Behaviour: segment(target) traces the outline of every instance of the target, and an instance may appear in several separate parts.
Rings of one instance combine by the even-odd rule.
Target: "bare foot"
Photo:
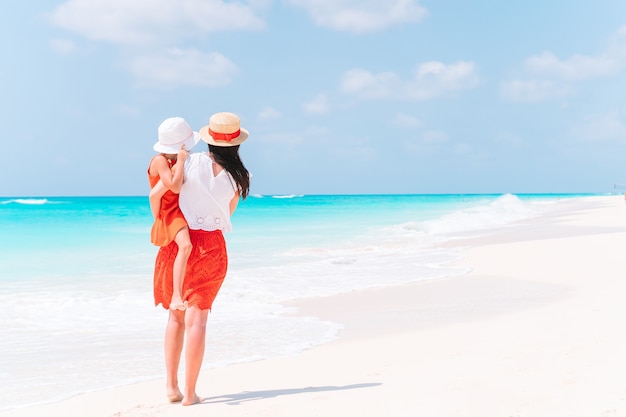
[[[177,390],[170,391],[168,390],[167,396],[168,400],[170,403],[174,403],[181,402],[184,398],[182,392],[181,394],[180,390],[176,389]]]
[[[196,404],[201,402],[202,401],[195,393],[191,399],[188,399],[186,396],[182,401],[182,405],[184,406],[188,406]]]

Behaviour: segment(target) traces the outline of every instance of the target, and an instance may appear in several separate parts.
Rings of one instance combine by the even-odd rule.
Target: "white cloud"
[[[496,134],[493,139],[496,144],[503,145],[507,147],[515,147],[517,148],[526,147],[526,141],[522,135],[518,133],[514,132],[509,132],[503,131]]]
[[[506,81],[501,84],[501,94],[507,99],[512,101],[529,102],[538,102],[553,98],[567,96],[572,91],[569,87],[561,83],[556,82],[552,80],[540,79],[531,79],[525,80],[515,79]]]
[[[564,96],[572,92],[574,84],[585,80],[616,75],[626,67],[626,27],[622,27],[612,36],[606,48],[597,55],[591,56],[576,54],[564,59],[559,58],[551,52],[546,52],[526,58],[520,70],[521,75],[511,80],[504,81],[501,85],[501,93],[505,98],[515,101],[521,101],[536,102]]]
[[[282,113],[276,109],[273,108],[268,106],[261,110],[257,116],[258,120],[273,120],[278,119],[282,117]]]
[[[304,133],[309,137],[319,137],[328,136],[330,133],[328,126],[311,125],[306,127]]]
[[[624,117],[620,111],[615,110],[604,114],[600,114],[592,115],[584,119],[582,123],[576,127],[574,131],[576,136],[584,140],[594,141],[601,140],[614,140],[626,142],[626,125]]]
[[[444,132],[432,130],[428,130],[423,133],[421,140],[423,143],[434,144],[443,143],[448,141],[448,135]]]
[[[120,105],[116,106],[114,110],[119,114],[124,115],[133,119],[139,118],[141,115],[141,111],[139,108],[132,106],[121,104],[123,105]]]
[[[391,122],[394,127],[405,128],[409,128],[413,129],[422,127],[423,124],[422,121],[415,117],[402,113],[398,113]]]
[[[290,4],[305,9],[311,16],[315,23],[321,26],[340,31],[344,31],[358,34],[362,33],[380,31],[392,26],[404,23],[418,23],[428,14],[427,10],[414,0],[286,0]]]
[[[251,0],[247,3],[232,2],[218,0],[66,0],[46,16],[51,23],[90,39],[113,43],[124,47],[126,55],[132,57],[126,65],[136,78],[138,86],[170,89],[182,86],[193,86],[214,87],[228,84],[238,68],[229,59],[217,52],[207,53],[192,49],[177,49],[173,47],[186,38],[202,38],[208,33],[217,31],[261,29],[265,24],[256,13],[272,4],[267,0]],[[62,53],[71,53],[73,46],[70,41],[52,40],[51,47]],[[162,47],[172,47],[169,51],[161,54]]]
[[[453,149],[456,154],[465,155],[469,155],[475,152],[474,151],[473,147],[469,144],[465,143],[459,143],[454,146],[454,149]]]
[[[273,133],[260,133],[257,135],[255,135],[255,140],[263,141],[264,142],[275,143],[285,145],[291,145],[301,143],[305,141],[303,136],[302,136],[301,132],[296,133],[290,132],[275,132]]]
[[[303,108],[307,113],[312,114],[324,114],[328,112],[330,108],[326,94],[320,94],[311,101],[303,104]]]
[[[51,48],[58,53],[64,55],[69,55],[77,50],[77,46],[73,41],[65,39],[51,39],[49,43]]]
[[[456,91],[470,89],[476,86],[478,82],[474,63],[462,61],[455,64],[447,65],[440,62],[433,61],[423,63],[417,66],[414,76],[407,80],[403,80],[396,74],[392,72],[386,72],[375,74],[363,69],[354,69],[347,72],[343,75],[340,87],[341,92],[355,95],[361,98],[370,99],[388,99],[417,101],[428,100]]]
[[[141,45],[148,43],[161,42],[189,37],[198,37],[214,31],[261,29],[265,23],[257,16],[254,8],[241,3],[231,3],[220,0],[93,0],[68,0],[55,8],[47,17],[53,24],[92,39],[121,44]],[[264,7],[265,2],[254,2],[255,6]]]
[[[526,60],[524,65],[527,72],[534,75],[547,76],[566,81],[573,80],[580,80],[616,74],[624,63],[621,63],[613,57],[607,55],[603,56],[592,57],[581,55],[575,55],[567,59],[562,60],[558,58],[550,52],[545,52],[541,54],[531,57]]]
[[[215,87],[227,85],[231,80],[232,76],[237,73],[236,65],[219,53],[206,53],[192,49],[187,50],[171,49],[161,53],[135,57],[130,64],[130,70],[136,78],[139,87],[153,87],[165,89],[171,89],[182,86],[192,86]]]

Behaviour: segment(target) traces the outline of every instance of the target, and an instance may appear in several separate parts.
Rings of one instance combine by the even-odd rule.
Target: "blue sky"
[[[212,112],[235,111],[251,134],[241,150],[242,159],[253,174],[252,192],[258,194],[612,192],[613,183],[626,183],[626,2],[622,0],[495,2],[491,0],[254,0],[237,2],[216,0],[44,0],[6,4],[0,17],[0,118],[5,174],[0,183],[0,196],[145,195],[148,191],[146,172],[159,123],[169,116],[184,116],[196,130],[207,123]]]

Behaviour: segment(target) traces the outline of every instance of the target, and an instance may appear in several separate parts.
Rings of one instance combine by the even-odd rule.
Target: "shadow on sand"
[[[364,383],[341,386],[325,386],[271,390],[253,391],[246,391],[234,394],[228,394],[217,396],[203,398],[200,404],[225,403],[231,405],[237,405],[243,402],[267,399],[281,396],[308,393],[345,390],[354,389],[367,388],[382,385],[381,383]]]

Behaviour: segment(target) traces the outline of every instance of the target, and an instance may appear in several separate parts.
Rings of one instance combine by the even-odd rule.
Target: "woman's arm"
[[[231,200],[229,204],[230,213],[231,217],[235,211],[237,207],[240,195],[240,193],[238,190],[235,194],[235,195]]]

